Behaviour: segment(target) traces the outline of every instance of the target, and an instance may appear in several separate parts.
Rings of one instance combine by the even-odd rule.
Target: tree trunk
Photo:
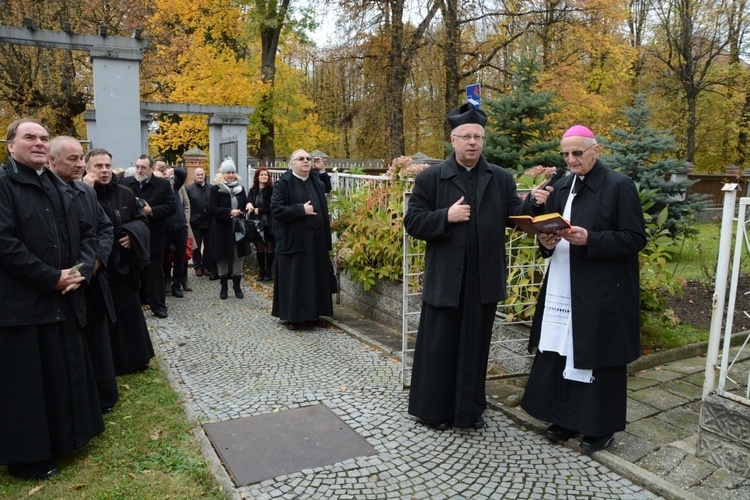
[[[388,113],[386,124],[386,154],[385,160],[387,165],[393,159],[404,154],[403,109],[403,92],[405,85],[404,50],[404,31],[403,14],[404,4],[403,0],[391,1],[391,34],[390,41],[391,47],[389,60],[390,74],[390,80],[385,96]]]
[[[444,53],[445,79],[445,95],[444,100],[446,113],[450,110],[458,107],[459,101],[459,91],[460,81],[459,66],[460,34],[457,13],[457,0],[445,0],[443,10],[444,26],[446,39]],[[445,119],[444,124],[444,138],[446,142],[450,142],[451,126]]]

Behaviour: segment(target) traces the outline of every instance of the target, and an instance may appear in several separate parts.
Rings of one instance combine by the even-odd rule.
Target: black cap
[[[472,104],[467,102],[458,109],[455,109],[449,112],[447,119],[451,126],[451,128],[455,128],[461,125],[473,123],[474,124],[478,124],[484,127],[487,122],[487,116],[482,110],[474,108]]]

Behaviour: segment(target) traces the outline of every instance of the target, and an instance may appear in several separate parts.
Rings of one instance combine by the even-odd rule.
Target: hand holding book
[[[557,212],[533,217],[528,215],[510,216],[509,220],[514,223],[516,227],[530,234],[551,233],[561,229],[571,229],[571,224]]]

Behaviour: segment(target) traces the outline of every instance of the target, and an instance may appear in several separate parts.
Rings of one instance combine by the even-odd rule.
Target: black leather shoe
[[[28,480],[46,480],[59,474],[61,472],[55,467],[45,462],[35,462],[37,463],[23,464],[12,464],[8,465],[8,473],[12,476]]]
[[[102,414],[107,414],[113,412],[114,407],[110,406],[111,407],[103,407],[102,410]]]
[[[427,426],[439,431],[444,431],[450,429],[452,426],[452,422],[448,421],[445,421],[437,423],[429,422],[420,420],[420,423]]]
[[[158,311],[153,311],[153,315],[157,317],[158,318],[167,318],[168,316],[168,312],[165,310],[156,310]]]
[[[184,297],[184,295],[180,288],[176,287],[172,287],[172,295],[173,297],[182,298]]]
[[[476,429],[480,429],[484,427],[485,427],[486,423],[484,419],[480,416],[473,424],[473,428]]]
[[[580,444],[581,449],[587,452],[592,452],[604,450],[610,446],[614,438],[614,434],[611,434],[599,437],[584,436]]]
[[[549,439],[553,441],[565,441],[578,434],[572,430],[566,429],[555,424],[554,424],[545,429],[545,436]]]

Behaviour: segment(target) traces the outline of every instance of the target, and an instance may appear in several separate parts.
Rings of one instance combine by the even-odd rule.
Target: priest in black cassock
[[[587,127],[576,125],[565,132],[561,141],[562,154],[572,174],[557,184],[545,207],[545,212],[559,212],[573,225],[570,230],[539,236],[541,254],[550,261],[537,304],[529,344],[529,351],[537,350],[521,405],[530,415],[551,423],[544,433],[552,441],[564,441],[580,433],[584,435],[580,444],[583,451],[592,452],[607,448],[613,441],[614,433],[625,429],[627,397],[627,364],[640,356],[640,325],[639,252],[647,242],[642,206],[636,186],[628,176],[610,169],[597,159],[600,151],[595,135]]]
[[[333,315],[332,291],[335,286],[329,253],[332,248],[331,234],[327,203],[323,184],[317,175],[310,175],[312,158],[307,151],[300,149],[291,154],[291,166],[274,185],[271,201],[271,214],[275,220],[276,234],[276,267],[274,275],[274,290],[272,315],[286,322],[286,327],[292,331],[305,322],[320,322],[320,317]]]
[[[94,372],[83,330],[86,324],[86,307],[84,291],[80,286],[92,276],[96,254],[95,232],[83,214],[78,200],[79,192],[45,168],[49,154],[49,130],[36,121],[23,119],[10,124],[7,136],[8,162],[0,171],[0,314],[0,465],[7,465],[10,474],[24,479],[43,480],[60,473],[51,461],[56,455],[78,450],[104,430],[104,426]]]
[[[426,241],[425,271],[421,314],[415,349],[408,412],[427,425],[442,431],[451,427],[479,429],[486,424],[482,416],[485,407],[485,379],[494,318],[498,302],[506,298],[505,228],[511,215],[532,214],[542,209],[530,202],[544,203],[550,192],[534,187],[531,197],[524,201],[517,195],[515,177],[502,167],[488,163],[482,154],[486,115],[468,103],[448,114],[454,152],[443,162],[417,174],[405,217],[405,229],[411,236]]]

